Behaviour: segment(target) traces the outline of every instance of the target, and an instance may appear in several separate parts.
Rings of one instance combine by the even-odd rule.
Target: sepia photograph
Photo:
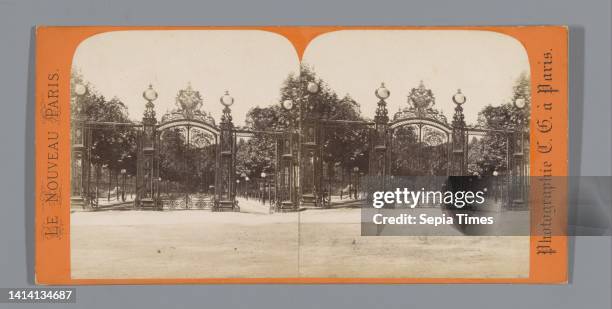
[[[443,236],[397,236],[363,235],[362,210],[372,205],[371,180],[378,179],[393,189],[395,180],[410,178],[468,177],[494,179],[495,185],[487,187],[488,209],[496,218],[529,215],[528,193],[530,164],[530,65],[524,46],[514,38],[496,32],[469,30],[345,30],[328,32],[313,39],[301,55],[284,36],[261,30],[133,30],[107,32],[93,36],[80,43],[72,61],[71,88],[71,155],[70,258],[72,279],[174,278],[527,278],[530,270],[530,235],[497,236],[473,235],[460,227],[448,226]],[[417,206],[420,211],[436,217],[444,214],[444,204],[431,203]]]
[[[612,1],[521,0],[511,1],[312,1],[295,3],[266,1],[70,1],[0,0],[2,41],[3,129],[3,211],[0,217],[4,244],[0,260],[0,308],[14,304],[55,304],[60,307],[97,308],[229,308],[482,308],[508,309],[529,308],[610,308],[610,249],[610,80],[610,22]]]

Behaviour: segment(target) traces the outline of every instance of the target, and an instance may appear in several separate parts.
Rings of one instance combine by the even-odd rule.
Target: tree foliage
[[[360,106],[349,94],[340,96],[307,65],[302,65],[298,74],[289,74],[281,86],[278,101],[274,105],[251,108],[246,117],[245,128],[254,132],[252,136],[239,138],[237,142],[236,171],[253,179],[258,178],[262,172],[269,174],[276,172],[276,143],[279,136],[286,137],[289,132],[297,132],[300,122],[315,118],[330,121],[322,126],[322,154],[327,173],[331,178],[337,169],[350,173],[355,168],[364,173],[368,173],[369,149],[369,128],[362,124],[366,119],[361,115]],[[99,126],[90,132],[91,142],[91,163],[97,166],[105,166],[114,172],[125,168],[129,174],[135,175],[139,130],[119,124],[131,123],[126,106],[119,98],[105,98],[75,70],[71,76],[71,91],[77,83],[86,85],[89,91],[79,98],[72,92],[71,112],[74,119],[78,117],[77,107],[82,108],[88,122],[103,122],[109,125]],[[478,127],[490,130],[481,137],[471,139],[468,143],[468,174],[488,175],[494,171],[507,172],[506,162],[514,147],[514,138],[507,131],[523,127],[528,138],[529,113],[531,100],[529,75],[523,73],[515,82],[512,94],[504,104],[485,106],[478,114]],[[160,162],[160,178],[185,183],[192,189],[214,184],[216,146],[213,137],[201,130],[191,129],[188,142],[184,128],[166,130],[159,146]],[[393,134],[392,173],[397,175],[444,174],[449,166],[446,140],[441,143],[419,142],[417,134],[413,127],[397,128]],[[310,81],[319,85],[319,91],[313,94],[307,90]],[[525,99],[525,108],[521,110],[512,103],[519,99]],[[293,108],[285,109],[282,104],[285,100],[293,103]]]
[[[117,98],[113,98],[109,100],[102,95],[98,94],[94,87],[86,81],[80,73],[73,71],[71,75],[71,96],[72,100],[71,109],[72,119],[78,118],[78,108],[81,108],[85,116],[85,120],[89,122],[104,122],[109,124],[102,126],[93,126],[89,133],[90,139],[90,159],[92,164],[99,166],[105,166],[114,171],[125,169],[127,173],[134,175],[136,170],[137,132],[133,128],[120,125],[122,124],[131,123],[128,117],[127,109],[123,102]],[[88,90],[85,94],[79,97],[74,93],[75,85],[79,83],[85,85]]]
[[[515,149],[517,135],[511,132],[525,130],[524,138],[528,144],[531,100],[530,85],[530,80],[526,73],[522,73],[516,81],[513,87],[513,92],[509,102],[497,106],[487,105],[478,115],[478,125],[486,129],[497,130],[497,132],[489,131],[480,140],[472,140],[469,145],[468,156],[470,159],[468,169],[473,174],[490,175],[495,171],[502,173],[508,172],[507,162]],[[525,99],[525,107],[522,109],[517,108],[514,103],[518,99]]]
[[[159,146],[159,176],[164,180],[180,183],[183,189],[193,192],[198,191],[206,191],[210,185],[214,185],[215,165],[216,160],[214,138],[209,133],[197,128],[189,128],[189,136],[185,127],[174,127],[159,133],[161,134]]]
[[[302,113],[302,121],[308,121],[309,117],[315,117],[314,113],[326,120],[338,120],[363,121],[360,111],[359,104],[348,95],[341,98],[322,80],[318,77],[310,67],[302,65],[299,75],[291,74],[287,77],[280,89],[280,99],[278,104],[266,107],[255,107],[248,112],[246,120],[246,128],[257,132],[262,131],[285,131],[299,126],[300,112]],[[347,123],[330,126],[323,126],[322,135],[323,159],[330,172],[333,166],[338,166],[347,170],[358,166],[361,171],[367,171],[368,154],[367,144],[368,132],[365,126]],[[263,133],[255,133],[254,138],[244,139],[238,142],[237,169],[240,173],[244,172],[251,177],[259,177],[261,172],[273,172],[275,168],[276,148],[276,138],[274,134]],[[314,94],[308,93],[307,88],[309,82],[315,82],[319,87],[319,91]],[[287,100],[293,101],[293,108],[289,110],[282,107],[282,103]]]
[[[419,141],[419,130],[418,126],[403,126],[395,129],[392,136],[393,144],[391,151],[391,173],[394,175],[406,176],[429,175],[448,175],[448,141],[446,136],[437,130],[429,130],[425,125],[421,130],[421,141]]]

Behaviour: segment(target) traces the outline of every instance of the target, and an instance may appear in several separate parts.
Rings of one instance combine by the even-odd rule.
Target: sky
[[[421,80],[427,88],[432,90],[436,100],[434,107],[441,109],[450,121],[455,107],[451,97],[460,89],[467,99],[463,107],[467,124],[475,122],[479,111],[488,104],[497,105],[509,102],[512,92],[512,87],[522,72],[529,74],[529,64],[526,52],[522,45],[515,39],[505,35],[487,31],[405,30],[387,30],[383,31],[361,30],[353,30],[328,33],[318,37],[308,45],[303,57],[303,61],[313,66],[318,75],[324,80],[341,96],[348,94],[361,104],[362,114],[373,117],[378,100],[373,93],[383,81],[392,94],[387,100],[390,117],[401,108],[408,107],[407,97],[411,89],[417,87]]]
[[[120,99],[127,105],[130,119],[141,121],[146,102],[141,95],[150,83],[159,95],[154,102],[158,120],[166,111],[176,108],[175,99],[179,89],[185,89],[190,82],[193,89],[199,91],[203,98],[203,110],[210,112],[218,123],[223,107],[219,100],[227,89],[235,100],[231,110],[236,124],[242,124],[249,109],[255,106],[265,106],[279,102],[280,87],[290,72],[299,72],[299,62],[294,47],[283,37],[273,33],[255,30],[243,31],[220,30],[190,31],[123,31],[106,33],[89,38],[78,47],[73,60],[73,67],[78,69],[85,80],[92,84],[97,92],[109,98],[116,97]]]
[[[160,96],[155,102],[158,118],[168,110],[175,108],[175,94],[189,84],[204,97],[203,109],[219,120],[222,108],[219,99],[227,89],[235,99],[232,112],[236,125],[243,125],[246,114],[251,107],[278,104],[282,82],[299,68],[297,53],[289,41],[277,34],[254,30],[174,30],[170,31],[119,31],[97,35],[81,43],[74,56],[73,65],[94,87],[97,92],[109,98],[117,97],[127,105],[130,119],[141,120],[145,102],[141,93],[151,83]],[[383,81],[392,94],[387,101],[391,115],[400,108],[407,107],[407,96],[411,88],[418,86],[421,80],[436,96],[436,105],[450,120],[454,107],[451,97],[460,88],[467,98],[464,110],[467,124],[475,123],[478,112],[487,104],[498,105],[509,101],[514,82],[522,72],[529,73],[529,64],[525,50],[519,42],[508,36],[486,31],[428,30],[344,30],[321,35],[311,42],[304,53],[303,62],[312,66],[317,74],[339,95],[350,94],[361,106],[362,115],[369,118],[373,117],[377,101],[374,92]]]

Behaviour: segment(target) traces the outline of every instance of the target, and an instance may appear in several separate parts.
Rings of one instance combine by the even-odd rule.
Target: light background
[[[235,124],[241,126],[249,109],[256,106],[267,106],[278,103],[282,84],[289,74],[299,72],[299,61],[296,51],[288,40],[282,36],[271,32],[254,30],[208,30],[172,31],[119,31],[100,34],[90,37],[79,45],[73,59],[73,68],[82,74],[84,80],[92,84],[96,91],[109,99],[116,96],[127,106],[130,120],[141,121],[146,101],[141,94],[151,82],[159,97],[154,102],[158,118],[168,111],[176,108],[175,99],[180,89],[185,89],[190,83],[194,90],[199,91],[203,99],[202,110],[212,114],[216,121],[220,119],[223,107],[219,102],[226,89],[235,100],[231,108]]]
[[[232,114],[237,125],[243,125],[246,114],[253,107],[280,104],[280,87],[289,74],[295,74],[300,70],[297,54],[289,41],[280,35],[264,31],[210,30],[175,30],[169,31],[117,31],[92,36],[79,45],[73,59],[73,69],[81,74],[96,92],[108,98],[117,97],[126,104],[131,120],[139,121],[142,117],[146,101],[142,97],[142,92],[150,82],[160,97],[154,102],[158,116],[175,107],[175,98],[179,89],[183,89],[189,84],[203,96],[203,110],[211,113],[216,120],[220,118],[223,109],[218,99],[227,89],[235,99]],[[349,95],[360,104],[362,115],[367,118],[373,118],[378,100],[373,92],[383,81],[392,94],[387,100],[391,116],[401,108],[408,107],[407,96],[411,88],[417,87],[421,81],[433,91],[436,101],[434,108],[441,110],[448,119],[452,118],[454,106],[451,98],[460,87],[469,101],[463,106],[467,124],[474,124],[478,113],[486,105],[499,105],[510,101],[514,84],[521,73],[530,74],[527,54],[521,43],[510,36],[488,31],[402,30],[345,30],[328,33],[317,37],[305,49],[303,60],[340,96]]]
[[[441,110],[448,119],[452,119],[455,105],[452,101],[452,97],[460,87],[467,100],[463,106],[467,124],[472,124],[476,122],[478,112],[487,105],[497,106],[511,101],[512,88],[521,73],[530,74],[529,63],[526,52],[521,43],[512,37],[497,33],[484,31],[398,30],[345,30],[323,34],[311,41],[304,53],[303,62],[312,66],[317,74],[340,96],[348,94],[361,105],[362,116],[373,118],[378,100],[373,93],[383,81],[392,94],[387,100],[390,117],[399,110],[408,107],[407,96],[412,88],[416,88],[422,80],[426,88],[431,89],[436,99],[434,108]]]
[[[570,24],[570,55],[570,170],[573,175],[611,175],[611,62],[611,1],[531,0],[463,0],[434,0],[418,3],[414,2],[345,0],[332,2],[320,0],[301,1],[205,2],[200,0],[184,1],[103,1],[92,2],[63,0],[44,2],[29,0],[5,0],[0,3],[0,92],[2,96],[0,119],[0,137],[3,143],[0,153],[0,188],[2,211],[0,217],[0,287],[31,287],[33,280],[34,154],[34,25],[43,25],[314,25],[471,25]],[[317,307],[340,308],[509,308],[610,308],[611,270],[610,237],[579,237],[571,242],[570,266],[571,284],[562,286],[504,285],[283,285],[171,286],[102,286],[77,288],[77,304],[69,307],[94,308],[164,308],[184,306],[211,308],[310,308]],[[40,305],[16,305],[15,308],[40,308]]]

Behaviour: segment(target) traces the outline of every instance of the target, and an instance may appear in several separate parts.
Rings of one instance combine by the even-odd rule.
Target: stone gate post
[[[217,152],[217,171],[215,174],[216,179],[215,184],[215,199],[213,207],[213,211],[238,211],[239,209],[235,197],[236,193],[235,172],[235,157],[236,153],[235,136],[230,107],[235,100],[226,91],[220,100],[224,107],[221,119],[219,141]]]
[[[86,121],[87,123],[86,103],[82,100],[87,91],[87,87],[81,84],[76,84],[74,91],[76,95],[75,100],[75,108],[73,116],[71,120],[71,207],[83,207],[87,206],[88,192],[86,192],[86,184],[88,168],[89,163],[88,158],[87,144],[88,142]]]
[[[380,99],[377,105],[376,113],[374,119],[374,127],[371,132],[370,151],[371,151],[369,172],[371,176],[375,176],[384,178],[389,172],[388,147],[389,138],[388,125],[389,120],[386,100],[390,95],[390,91],[385,86],[383,82],[380,87],[375,92],[376,97]]]
[[[142,121],[143,129],[140,142],[137,171],[137,189],[136,202],[138,207],[151,208],[156,207],[155,193],[156,183],[155,157],[156,139],[156,116],[153,101],[157,99],[157,93],[153,89],[151,84],[143,93],[143,96],[147,101]]]

